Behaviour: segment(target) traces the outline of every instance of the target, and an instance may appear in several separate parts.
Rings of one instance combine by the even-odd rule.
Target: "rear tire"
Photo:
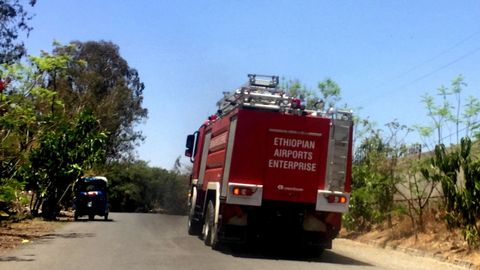
[[[202,231],[202,225],[200,221],[196,220],[189,216],[188,221],[188,233],[191,235],[200,235]]]
[[[195,202],[192,202],[191,206],[190,207],[188,218],[188,233],[191,235],[200,235],[202,231],[202,224],[199,220],[195,220]]]
[[[209,201],[207,209],[207,211],[204,224],[203,237],[205,245],[210,246],[214,249],[218,249],[218,243],[217,230],[215,222],[215,209],[212,201]]]

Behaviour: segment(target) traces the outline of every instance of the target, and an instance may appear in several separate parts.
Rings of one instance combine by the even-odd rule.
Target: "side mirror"
[[[185,156],[190,157],[190,159],[193,155],[194,146],[195,142],[195,135],[193,134],[187,136],[186,145]]]

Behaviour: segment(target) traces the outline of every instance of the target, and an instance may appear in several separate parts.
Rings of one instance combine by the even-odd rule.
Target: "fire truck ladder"
[[[334,191],[344,191],[346,176],[346,169],[349,145],[350,144],[349,135],[352,123],[352,116],[350,111],[337,111],[337,118],[333,119],[329,139],[328,164],[327,171],[328,189]]]
[[[225,114],[239,107],[245,107],[283,111],[290,103],[290,99],[283,90],[278,87],[279,81],[279,77],[266,75],[248,74],[249,79],[248,83],[243,86],[242,87],[231,92],[224,92],[224,97],[217,102],[219,114]]]

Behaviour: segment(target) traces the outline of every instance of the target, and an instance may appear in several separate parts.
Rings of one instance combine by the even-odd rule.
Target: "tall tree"
[[[164,169],[156,167],[151,167],[144,161],[137,161],[131,162],[120,161],[118,162],[113,162],[104,168],[106,175],[110,182],[110,203],[113,211],[139,212],[156,211],[164,211],[174,214],[184,214],[186,210],[187,195],[189,190],[187,174],[181,174],[175,171],[168,171]],[[177,163],[181,167],[175,166],[179,171],[183,170],[182,166]]]
[[[106,136],[91,110],[85,109],[73,116],[65,114],[65,107],[55,88],[55,82],[66,76],[65,70],[69,66],[77,64],[70,57],[58,56],[52,56],[45,53],[39,57],[30,57],[28,62],[0,65],[0,73],[11,80],[0,97],[0,200],[10,201],[18,196],[19,191],[26,183],[28,190],[35,190],[35,203],[31,205],[32,213],[36,212],[44,199],[48,198],[49,211],[44,211],[49,217],[53,217],[58,209],[56,204],[60,199],[69,185],[86,170],[92,169],[94,165],[104,162]]]
[[[341,99],[341,89],[339,85],[333,80],[329,78],[327,78],[322,81],[318,83],[318,88],[326,105],[327,105],[329,109],[331,107],[335,107],[337,104]]]
[[[41,203],[42,199],[47,199],[48,203],[44,203],[43,216],[49,218],[53,218],[58,214],[60,201],[62,198],[62,194],[66,192],[71,184],[87,170],[91,169],[97,164],[103,162],[104,157],[105,141],[106,135],[99,126],[98,122],[88,109],[78,114],[75,119],[59,119],[56,128],[45,132],[38,141],[39,145],[30,152],[30,163],[26,169],[25,175],[29,180],[29,184],[37,191],[37,203],[34,204],[32,211],[36,212]]]
[[[0,64],[13,62],[18,60],[27,53],[23,42],[18,41],[19,35],[23,32],[28,35],[32,28],[28,24],[28,22],[31,18],[26,10],[20,0],[0,0]],[[32,6],[36,4],[36,0],[30,0],[29,3]]]
[[[456,142],[458,145],[462,130],[466,136],[476,135],[479,127],[477,118],[480,112],[480,104],[478,98],[472,96],[468,96],[466,101],[462,102],[462,92],[467,85],[464,81],[463,75],[459,75],[452,80],[449,88],[442,85],[437,90],[437,95],[440,99],[436,99],[432,94],[427,93],[422,96],[422,102],[427,110],[427,116],[433,121],[427,125],[416,125],[415,127],[419,132],[423,140],[431,138],[434,131],[436,131],[436,140],[435,144],[440,144],[445,143],[444,139],[451,137],[456,133]],[[452,131],[453,124],[455,131]],[[445,129],[449,134],[444,133]],[[463,111],[462,110],[463,103]]]
[[[133,127],[147,117],[147,109],[142,107],[144,85],[141,81],[139,74],[136,69],[130,67],[125,59],[121,57],[118,46],[111,42],[105,41],[94,41],[82,42],[76,41],[64,46],[56,45],[53,54],[57,56],[63,55],[71,57],[77,64],[70,65],[65,72],[68,76],[63,76],[54,81],[55,87],[70,113],[74,115],[85,107],[92,108],[102,127],[109,132],[107,158],[112,159],[131,157],[131,153],[136,143],[143,139],[141,132],[135,131]]]
[[[477,98],[473,96],[468,96],[466,102],[465,107],[464,105],[465,109],[463,116],[465,120],[466,130],[466,137],[472,136],[477,136],[479,135],[480,123],[478,120],[478,116],[480,113],[480,100]]]
[[[283,78],[282,88],[286,89],[289,94],[294,97],[300,98],[304,102],[307,109],[315,109],[316,104],[321,100],[325,107],[326,105],[326,109],[336,107],[341,99],[341,88],[333,79],[327,78],[318,83],[317,87],[320,94],[320,98],[317,93],[317,92],[309,89],[298,80],[293,80],[285,81]],[[317,109],[323,109],[322,107]]]
[[[456,103],[456,110],[454,119],[456,130],[456,142],[458,145],[459,141],[459,127],[461,122],[460,118],[461,102],[461,92],[463,91],[463,87],[468,85],[464,82],[464,79],[462,75],[458,76],[452,80],[451,86],[452,94],[455,95]]]

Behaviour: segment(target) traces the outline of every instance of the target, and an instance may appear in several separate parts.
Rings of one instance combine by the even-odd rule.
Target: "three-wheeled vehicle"
[[[108,181],[106,177],[100,176],[91,176],[87,177],[83,177],[77,180],[74,185],[74,219],[78,220],[79,217],[83,216],[88,215],[89,220],[93,220],[95,215],[103,216],[105,220],[108,220],[109,209],[108,208]]]

